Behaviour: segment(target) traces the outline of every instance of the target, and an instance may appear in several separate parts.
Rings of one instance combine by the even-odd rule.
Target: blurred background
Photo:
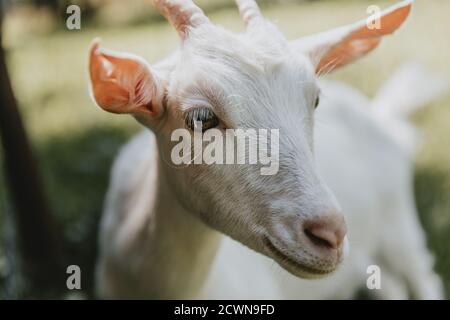
[[[109,114],[95,107],[88,95],[87,50],[92,39],[99,36],[103,39],[104,46],[116,50],[137,53],[153,63],[175,49],[179,40],[174,31],[152,7],[149,0],[73,0],[24,0],[20,1],[3,1],[2,45],[14,94],[42,177],[44,196],[48,202],[47,210],[53,221],[52,230],[55,235],[58,266],[79,265],[83,273],[82,282],[83,294],[93,298],[93,277],[97,243],[97,227],[112,161],[119,147],[133,134],[142,129],[131,117],[122,117]],[[428,235],[428,246],[436,257],[436,270],[445,281],[447,298],[450,298],[450,93],[415,113],[413,121],[424,135],[424,142],[416,156],[415,191],[422,224]],[[450,79],[450,24],[448,20],[450,0],[417,0],[412,16],[404,27],[393,37],[387,38],[380,47],[366,58],[329,76],[352,85],[371,97],[400,64],[413,59],[423,62],[429,69]],[[280,0],[276,1],[259,1],[265,16],[276,23],[288,38],[292,38],[350,23],[367,17],[366,8],[374,4],[384,8],[398,1],[391,0]],[[0,290],[2,298],[51,297],[64,297],[64,290],[53,288],[50,282],[38,288],[29,286],[26,278],[18,272],[20,264],[14,239],[14,207],[7,189],[6,179],[3,170],[0,174]],[[196,0],[214,22],[236,31],[245,29],[232,0]],[[66,26],[66,7],[76,3],[81,9],[81,30],[68,30]],[[65,278],[65,270],[49,264],[43,268],[52,276]],[[0,161],[4,168],[4,154],[0,151]]]

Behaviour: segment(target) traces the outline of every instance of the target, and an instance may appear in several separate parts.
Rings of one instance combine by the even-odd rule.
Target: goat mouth
[[[327,269],[325,270],[321,269],[317,269],[300,263],[296,261],[282,252],[271,242],[269,238],[264,237],[263,241],[265,246],[269,251],[276,259],[277,263],[278,261],[281,266],[286,266],[288,271],[292,270],[295,272],[289,271],[293,273],[298,276],[299,272],[303,277],[307,276],[312,277],[322,277],[334,272],[337,268]]]

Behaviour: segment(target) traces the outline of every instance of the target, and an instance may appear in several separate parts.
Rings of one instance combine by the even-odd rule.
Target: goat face
[[[318,103],[319,91],[316,81],[317,73],[342,66],[374,48],[384,34],[389,34],[404,21],[409,11],[410,4],[404,3],[386,12],[381,19],[389,29],[374,32],[363,24],[358,24],[290,42],[285,39],[270,22],[263,19],[253,1],[237,1],[242,15],[249,26],[245,34],[234,34],[210,23],[207,17],[190,1],[175,1],[154,1],[182,37],[183,43],[177,54],[153,68],[137,57],[104,51],[96,41],[91,49],[90,71],[94,100],[105,110],[117,113],[130,113],[155,133],[162,161],[161,166],[172,188],[184,205],[211,227],[272,258],[293,274],[303,277],[316,277],[332,272],[341,262],[346,241],[346,226],[337,202],[316,171],[313,153],[313,136],[314,110]],[[170,159],[176,143],[172,140],[172,133],[179,128],[191,129],[189,135],[195,140],[193,119],[201,121],[205,135],[211,130],[224,133],[227,128],[277,129],[277,149],[279,153],[276,173],[262,176],[259,164],[191,164],[175,168]],[[256,147],[257,140],[249,139],[249,148]],[[273,148],[266,144],[262,148]]]

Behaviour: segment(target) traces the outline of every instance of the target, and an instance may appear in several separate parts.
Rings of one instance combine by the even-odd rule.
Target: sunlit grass
[[[178,42],[177,36],[167,23],[156,22],[99,27],[99,23],[89,23],[80,31],[66,31],[63,26],[50,35],[22,35],[12,28],[15,24],[5,25],[5,44],[8,51],[8,61],[14,87],[29,134],[36,147],[43,170],[54,211],[71,237],[80,238],[84,234],[78,222],[98,216],[107,182],[110,164],[119,145],[140,128],[131,117],[124,117],[108,114],[95,107],[89,97],[87,77],[87,50],[92,39],[98,36],[102,37],[104,46],[112,49],[132,52],[141,55],[153,63],[174,49]],[[365,59],[330,76],[354,85],[370,96],[374,95],[379,87],[400,64],[411,59],[418,59],[434,70],[450,78],[450,29],[447,16],[450,11],[450,0],[417,0],[412,18],[397,35],[386,40],[378,50]],[[448,293],[450,290],[450,95],[448,94],[418,113],[413,120],[422,129],[426,138],[424,146],[418,154],[416,192],[422,220],[429,235],[429,244],[438,257],[437,269],[445,278]],[[288,2],[271,6],[264,6],[264,14],[278,25],[283,32],[290,38],[349,23],[366,16],[366,7],[375,2],[384,7],[397,1],[339,1],[328,1]],[[211,14],[211,19],[215,22],[237,31],[242,30],[243,26],[235,9],[224,9]]]

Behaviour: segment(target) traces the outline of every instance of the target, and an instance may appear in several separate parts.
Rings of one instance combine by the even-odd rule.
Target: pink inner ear
[[[366,25],[352,33],[352,37],[357,38],[374,37],[378,37],[391,34],[401,26],[401,25],[406,19],[410,13],[412,5],[410,2],[408,5],[397,8],[392,11],[385,13],[381,16],[381,29],[368,29]]]
[[[316,68],[316,73],[320,75],[350,63],[353,61],[358,59],[377,47],[381,41],[381,37],[376,38],[358,39],[351,40],[351,39],[333,47],[320,61]]]
[[[140,61],[129,58],[118,57],[101,51],[98,42],[94,42],[90,51],[90,62],[89,66],[93,95],[98,105],[103,109],[109,112],[116,113],[143,113],[152,114],[154,112],[149,92],[153,89],[148,87],[151,82],[151,77],[150,73],[147,69]],[[148,89],[147,97],[143,96]]]
[[[411,10],[411,3],[408,4],[383,13],[380,23],[382,28],[378,29],[369,29],[367,26],[366,21],[361,22],[359,27],[354,28],[354,30],[349,30],[347,35],[340,41],[334,45],[329,49],[316,68],[316,72],[319,74],[325,73],[349,63],[363,56],[378,46],[383,36],[391,34],[405,21]]]

